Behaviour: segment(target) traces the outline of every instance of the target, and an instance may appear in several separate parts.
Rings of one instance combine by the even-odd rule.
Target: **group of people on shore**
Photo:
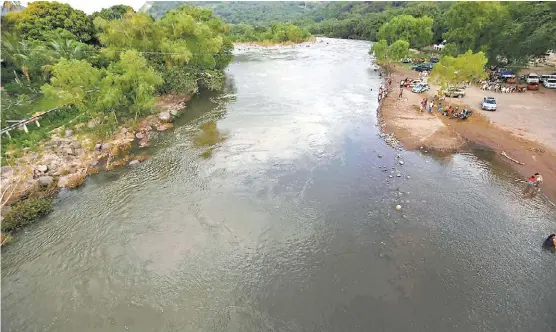
[[[390,77],[384,81],[386,86],[384,87],[381,85],[379,89],[378,100],[379,103],[385,98],[390,90],[391,83],[391,79]]]

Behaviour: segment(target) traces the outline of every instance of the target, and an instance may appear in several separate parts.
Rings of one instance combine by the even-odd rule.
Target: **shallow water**
[[[422,331],[550,331],[556,322],[556,254],[540,249],[545,236],[555,231],[556,210],[539,199],[522,200],[516,175],[494,159],[489,151],[436,157],[423,152],[398,151],[387,146],[378,135],[376,113],[379,78],[367,53],[368,42],[326,39],[321,43],[266,49],[252,48],[239,50],[234,63],[229,68],[226,90],[221,94],[206,94],[192,101],[174,131],[160,136],[149,160],[137,167],[92,176],[81,189],[63,193],[52,215],[25,230],[2,254],[2,331],[125,331],[394,331],[411,329]],[[203,145],[196,144],[202,125],[214,120],[222,137]],[[399,153],[406,164],[395,165]]]

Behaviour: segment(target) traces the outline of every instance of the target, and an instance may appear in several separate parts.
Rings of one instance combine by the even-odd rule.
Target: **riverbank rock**
[[[160,125],[156,128],[157,130],[158,131],[165,131],[174,127],[172,123],[165,123]]]
[[[79,172],[63,176],[61,176],[58,180],[58,187],[61,188],[74,188],[80,186],[85,180],[87,175],[85,171],[81,170]]]
[[[135,135],[136,138],[141,140],[142,139],[144,138],[144,134],[141,132],[137,132]]]
[[[100,150],[101,152],[105,152],[109,151],[110,147],[111,149],[111,144],[109,143],[105,143],[101,144]]]
[[[46,173],[48,170],[48,166],[46,165],[38,165],[37,168],[38,171],[42,173]]]
[[[140,161],[138,160],[133,160],[128,164],[130,167],[134,167],[140,164]]]
[[[174,117],[176,117],[180,115],[180,113],[179,109],[172,109],[171,111],[170,109],[170,114]]]
[[[168,112],[162,112],[158,114],[158,119],[164,122],[169,122],[171,119],[171,114]]]
[[[42,176],[38,178],[38,181],[39,185],[44,187],[49,186],[53,183],[54,180],[53,179],[51,176]]]
[[[65,131],[65,136],[68,137],[72,136],[73,132],[73,130],[69,129]]]

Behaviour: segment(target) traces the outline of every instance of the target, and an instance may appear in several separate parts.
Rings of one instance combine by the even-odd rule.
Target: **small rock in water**
[[[396,174],[397,177],[401,177],[401,174],[399,173]]]
[[[411,177],[409,175],[405,178],[410,179],[411,179]]]
[[[400,165],[404,165],[404,161],[402,160],[400,160],[399,163]]]
[[[399,154],[397,154],[396,158],[400,159],[401,157],[401,155]]]
[[[378,156],[378,158],[382,158],[383,157],[380,153]]]
[[[400,205],[396,205],[395,209],[396,207],[396,210],[401,210],[402,206]]]
[[[389,178],[393,178],[393,176],[391,175],[389,175]]]

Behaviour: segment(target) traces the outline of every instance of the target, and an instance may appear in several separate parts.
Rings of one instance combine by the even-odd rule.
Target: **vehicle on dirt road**
[[[539,83],[535,82],[530,82],[532,83],[528,83],[527,88],[527,90],[534,91],[538,91],[539,89]]]
[[[539,83],[540,79],[539,75],[538,75],[534,73],[531,73],[527,76],[526,81],[528,83]]]
[[[412,66],[412,70],[420,72],[425,71],[431,71],[433,68],[434,64],[432,63],[423,63],[419,64]]]
[[[552,89],[556,89],[556,78],[548,78],[550,79],[546,79],[543,83],[543,86],[546,88]]]
[[[413,88],[413,87],[418,85],[421,84],[426,83],[421,80],[417,79],[415,80],[409,80],[405,82],[405,87],[409,87]]]
[[[426,83],[420,83],[422,84],[415,85],[412,89],[411,91],[414,93],[421,93],[429,90],[430,88],[428,84]]]
[[[455,87],[451,87],[451,88],[446,89],[443,91],[443,95],[447,97],[458,98],[462,98],[464,97],[466,93],[464,88]]]
[[[494,97],[484,97],[481,107],[483,110],[492,111],[496,111],[497,109],[497,103]]]

